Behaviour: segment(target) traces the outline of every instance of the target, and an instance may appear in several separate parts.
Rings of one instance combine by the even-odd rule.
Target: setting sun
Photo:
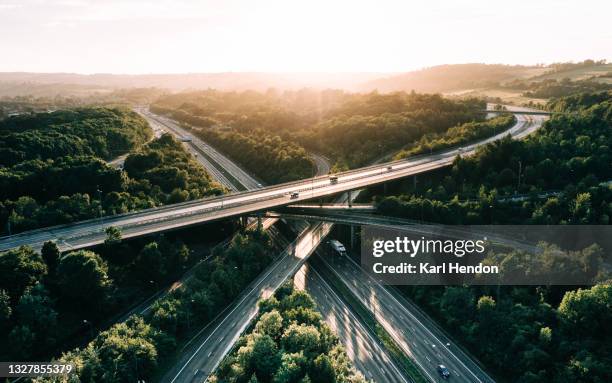
[[[612,35],[609,28],[610,2],[528,1],[507,2],[478,0],[446,1],[329,1],[317,0],[305,2],[283,1],[203,1],[73,0],[69,1],[1,0],[0,5],[0,41],[5,53],[0,68],[5,71],[148,73],[251,71],[310,72],[398,72],[444,63],[478,62],[531,64],[598,56],[612,56]],[[555,18],[547,17],[551,8],[555,9]],[[42,52],[44,60],[34,58]]]

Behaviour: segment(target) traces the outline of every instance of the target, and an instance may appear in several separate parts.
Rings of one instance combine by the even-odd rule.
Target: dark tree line
[[[263,178],[270,172],[276,173],[269,180],[285,180],[308,176],[310,167],[302,153],[303,148],[325,154],[334,160],[339,169],[366,164],[379,157],[409,145],[426,134],[442,133],[451,127],[471,121],[480,120],[485,116],[478,112],[486,107],[482,100],[471,99],[455,101],[436,95],[409,94],[401,92],[390,94],[347,94],[340,91],[329,91],[317,92],[305,90],[280,94],[272,90],[266,93],[248,92],[241,93],[209,91],[178,94],[163,97],[152,106],[152,110],[169,115],[178,120],[194,127],[196,132]],[[271,154],[261,153],[262,149],[272,150]],[[291,175],[283,177],[285,169]],[[267,148],[259,145],[268,142]],[[269,143],[278,140],[278,145]],[[198,122],[201,117],[206,122]]]
[[[227,155],[252,172],[258,175],[268,183],[274,184],[307,178],[313,175],[314,171],[312,162],[303,148],[295,144],[283,140],[278,136],[270,136],[263,132],[255,135],[248,135],[236,132],[199,131],[196,134],[216,148]]]
[[[70,110],[61,110],[49,113],[40,113],[32,115],[22,115],[13,117],[0,121],[0,166],[8,167],[24,161],[37,159],[44,160],[68,156],[94,156],[107,160],[130,151],[147,141],[153,135],[147,123],[134,112],[127,109],[117,108],[90,107]]]
[[[175,355],[177,343],[184,340],[196,329],[211,321],[228,304],[271,262],[273,254],[267,235],[261,232],[246,232],[236,235],[227,247],[218,247],[213,250],[212,259],[197,266],[192,276],[183,285],[156,301],[146,315],[134,315],[124,322],[119,323],[96,335],[94,339],[83,348],[65,352],[58,360],[74,363],[79,382],[102,383],[133,382],[139,379],[151,380],[153,376],[162,373],[159,369]],[[116,287],[103,271],[116,269],[118,280],[142,280],[143,285],[153,277],[155,282],[164,275],[182,267],[189,252],[187,248],[179,243],[174,245],[161,238],[146,244],[137,251],[120,242],[106,244],[101,250],[109,260],[96,263],[99,267],[93,267],[92,262],[84,260],[99,257],[96,253],[81,251],[60,256],[58,267],[72,258],[83,259],[83,262],[68,262],[70,268],[76,263],[87,272],[72,276],[79,279],[86,278],[91,279],[84,286],[98,285],[97,293]],[[19,332],[23,341],[17,344],[27,345],[28,332]],[[6,311],[2,305],[5,294],[0,292],[0,314]],[[48,378],[43,381],[60,382],[62,378]],[[42,257],[32,252],[32,256],[40,263]],[[65,269],[61,271],[68,276],[73,274]],[[0,268],[3,260],[5,253],[0,255]],[[115,290],[108,299],[119,294]],[[28,278],[22,278],[30,283],[36,283]],[[57,300],[65,299],[62,294]],[[80,294],[76,291],[71,294]]]
[[[34,228],[61,224],[106,215],[120,213],[219,194],[224,191],[185,150],[180,143],[167,134],[146,145],[126,158],[123,170],[111,167],[99,158],[92,156],[64,156],[46,160],[31,159],[9,167],[0,168],[0,231],[13,233]]]
[[[456,159],[451,169],[420,177],[415,188],[411,181],[400,185],[405,194],[377,199],[380,211],[386,214],[434,222],[463,224],[609,224],[612,211],[612,160],[609,149],[612,142],[612,93],[596,93],[575,95],[551,101],[547,107],[567,114],[554,116],[536,133],[520,142],[506,138],[483,147],[474,157]],[[495,287],[460,286],[454,287],[411,287],[402,289],[436,318],[490,369],[501,382],[603,382],[611,380],[612,346],[609,328],[602,328],[611,318],[611,283],[603,281],[593,287],[579,289],[569,286],[514,287],[509,286]],[[561,259],[552,252],[545,252],[539,257],[544,267],[530,272],[558,272],[563,268],[577,267],[593,274],[593,281],[601,280],[593,266],[608,256],[610,251],[592,246],[569,254],[567,259]],[[516,263],[525,253],[495,254],[496,263]]]
[[[352,367],[344,349],[339,343],[338,339],[323,321],[321,316],[316,310],[315,303],[305,291],[294,290],[292,282],[287,282],[271,297],[259,303],[260,313],[252,331],[238,340],[234,351],[223,360],[216,375],[211,378],[211,383],[239,382],[252,383],[310,383],[334,383],[338,382],[355,383],[365,382],[364,378]]]
[[[4,360],[27,360],[33,358],[48,358],[56,355],[57,350],[76,336],[87,334],[118,310],[128,306],[144,292],[150,293],[151,283],[162,283],[182,269],[189,259],[188,249],[182,244],[161,237],[143,246],[138,243],[127,244],[109,243],[93,251],[82,250],[61,254],[53,242],[45,243],[40,254],[27,247],[20,247],[0,254],[0,273],[3,277],[0,282],[0,342],[8,347],[0,349],[0,357]]]

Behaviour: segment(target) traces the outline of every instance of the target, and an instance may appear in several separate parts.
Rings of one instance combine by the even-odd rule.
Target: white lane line
[[[398,305],[404,309],[410,317],[411,317],[434,339],[441,345],[444,346],[443,342],[438,339],[429,329],[429,328],[422,323],[414,314],[403,305],[382,285],[378,284],[381,289]],[[479,382],[483,381],[455,355],[451,350],[447,349],[450,354]],[[352,259],[348,258],[355,266],[359,267]],[[371,276],[366,275],[367,279]],[[475,364],[477,368],[480,368]],[[483,370],[482,372],[486,375]]]
[[[280,264],[290,253],[286,253],[268,272],[254,287],[251,291],[243,297],[225,317],[219,324],[196,350],[183,366],[172,380],[171,383],[175,382],[176,380],[187,366],[199,352],[208,341],[215,333],[224,323],[230,315],[234,313],[247,298],[250,298],[255,289],[261,285],[266,279]]]
[[[322,277],[315,269],[311,269],[318,277],[322,283],[326,286],[332,296],[339,302],[343,302],[342,300],[331,287]],[[402,374],[397,367],[394,362],[391,361],[390,365],[391,365],[397,374],[404,382],[409,383]],[[369,332],[366,329],[365,331],[364,331],[366,335],[373,344],[378,344]],[[357,323],[361,323],[354,315],[351,310],[347,310],[348,315]],[[371,376],[371,373],[368,369],[368,371]],[[384,350],[381,351],[385,352]]]

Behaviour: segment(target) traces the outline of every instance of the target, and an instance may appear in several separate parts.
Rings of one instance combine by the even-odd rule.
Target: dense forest
[[[69,156],[93,156],[106,160],[122,155],[145,143],[153,135],[147,123],[135,113],[127,109],[93,107],[70,110],[62,110],[54,112],[21,115],[5,119],[0,121],[0,166],[9,167],[26,161],[54,159]]]
[[[381,201],[386,213],[402,214],[403,205],[413,213],[422,209],[424,220],[436,218],[449,223],[463,221],[471,223],[541,223],[553,224],[562,223],[597,223],[608,224],[612,213],[610,204],[612,193],[609,182],[612,178],[612,159],[609,148],[612,144],[612,93],[603,93],[572,96],[549,102],[548,107],[554,110],[563,110],[570,113],[554,116],[536,133],[522,141],[515,141],[508,137],[478,149],[475,156],[456,159],[451,169],[422,178],[415,189],[408,185],[407,194]],[[517,195],[525,198],[511,198]]]
[[[539,131],[521,142],[506,138],[479,149],[474,157],[456,158],[452,168],[421,177],[415,187],[412,182],[403,183],[401,195],[377,198],[379,209],[384,214],[452,224],[609,224],[612,211],[612,160],[609,149],[612,142],[612,93],[604,93],[573,95],[549,102],[547,108],[568,113],[553,116]],[[611,380],[612,346],[609,328],[604,324],[611,320],[611,284],[603,282],[593,287],[578,289],[560,286],[522,287],[408,287],[403,290],[436,318],[463,344],[467,346],[502,382],[602,382]],[[604,256],[597,248],[590,248],[574,254],[576,262],[592,260]],[[519,253],[502,256],[517,257]]]
[[[191,261],[189,251],[184,244],[160,237],[143,245],[140,241],[130,243],[107,243],[94,251],[82,250],[61,254],[54,242],[45,242],[40,255],[27,247],[16,248],[0,254],[0,273],[3,277],[0,282],[0,343],[7,346],[0,348],[0,360],[17,360],[46,359],[57,356],[57,352],[76,339],[86,338],[95,326],[103,326],[106,319],[130,306],[144,295],[152,294],[150,289],[174,276]]]
[[[454,126],[473,121],[482,121],[484,115],[478,111],[485,109],[485,102],[474,99],[453,101],[438,95],[427,95],[399,93],[389,94],[350,94],[339,91],[316,92],[303,90],[279,94],[273,91],[264,94],[253,92],[236,93],[209,91],[170,95],[162,98],[150,107],[153,111],[166,114],[190,126],[193,131],[263,178],[277,182],[312,175],[311,166],[306,160],[304,149],[326,155],[336,162],[336,169],[361,166],[412,143],[428,133],[435,134],[441,133]],[[284,172],[268,176],[269,172],[281,168]]]
[[[338,339],[323,321],[321,315],[315,311],[315,303],[306,292],[294,289],[292,281],[288,281],[272,297],[259,302],[259,315],[251,332],[241,337],[236,344],[233,352],[224,359],[215,375],[210,379],[211,383],[245,382],[252,383],[288,383],[292,382],[307,383],[364,383],[365,379],[352,366],[344,349],[339,343]]]
[[[0,165],[0,232],[13,233],[34,228],[66,223],[109,214],[114,214],[217,194],[223,191],[183,148],[181,144],[167,135],[151,141],[152,133],[145,120],[127,109],[113,108],[88,108],[14,117],[0,121],[0,152],[4,156]],[[125,160],[125,171],[111,166],[103,160],[132,152]]]
[[[516,120],[513,115],[503,115],[489,120],[477,122],[470,122],[449,128],[447,131],[441,134],[430,134],[424,135],[421,139],[400,152],[394,158],[400,159],[419,154],[429,153],[472,143],[482,139],[488,138],[507,130],[515,124]]]
[[[122,310],[134,301],[134,296],[129,294],[135,287],[126,281],[140,281],[141,286],[156,284],[191,261],[190,250],[181,242],[171,242],[162,237],[150,242],[126,243],[120,240],[108,241],[94,252],[83,250],[61,254],[51,242],[47,243],[40,255],[25,247],[0,254],[0,271],[4,277],[0,282],[0,344],[8,346],[0,348],[0,359],[9,360],[49,359],[67,344],[74,344],[74,337],[84,332],[94,338],[85,347],[66,352],[58,359],[75,364],[79,382],[102,383],[133,382],[139,379],[151,380],[152,376],[163,372],[161,365],[174,355],[176,344],[194,333],[191,324],[198,323],[198,328],[210,321],[246,287],[272,259],[273,251],[266,234],[259,232],[247,232],[236,235],[227,246],[214,247],[210,258],[196,266],[190,278],[181,285],[156,301],[145,315],[134,315],[93,336],[95,328],[103,327],[107,322],[101,321],[123,302]],[[62,382],[62,377],[44,379],[50,382]]]
[[[454,101],[435,95],[406,94],[402,93],[383,95],[373,93],[365,95],[357,95],[329,113],[328,117],[298,139],[306,145],[335,159],[338,163],[350,168],[366,165],[379,158],[411,144],[426,134],[441,133],[454,126],[471,121],[484,119],[484,114],[478,112],[486,108],[484,101],[473,99]]]
[[[279,136],[269,135],[262,131],[252,134],[245,134],[232,131],[221,132],[210,130],[200,130],[195,133],[206,142],[227,155],[248,170],[270,184],[286,182],[311,177],[315,172],[314,165],[303,148],[293,143],[282,140]]]

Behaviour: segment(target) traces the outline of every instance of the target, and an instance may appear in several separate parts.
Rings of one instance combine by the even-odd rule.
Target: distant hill
[[[53,96],[58,94],[81,95],[85,92],[100,92],[106,89],[133,88],[161,88],[175,91],[189,89],[205,89],[212,88],[220,90],[231,91],[253,90],[264,91],[270,88],[285,89],[294,89],[307,87],[321,89],[332,88],[350,90],[354,90],[357,85],[383,76],[383,73],[230,73],[169,74],[126,75],[106,74],[96,74],[88,75],[65,73],[17,73],[0,73],[0,96],[32,95]]]
[[[441,65],[366,82],[360,86],[358,90],[365,91],[377,90],[381,92],[405,91],[428,92],[448,92],[493,86],[499,83],[516,79],[521,79],[543,74],[548,69],[540,66],[515,66],[496,64],[488,64],[472,63],[465,64]]]
[[[548,66],[529,66],[475,63],[442,65],[404,73],[269,73],[247,72],[123,75],[111,74],[97,74],[87,75],[68,73],[28,73],[24,72],[0,73],[0,96],[33,96],[37,97],[72,96],[82,97],[96,93],[107,93],[118,89],[137,88],[158,88],[172,91],[214,89],[225,91],[242,91],[246,90],[265,91],[271,88],[280,90],[308,88],[319,89],[341,89],[352,92],[368,92],[376,90],[383,93],[397,91],[415,92],[468,94],[476,91],[498,88],[498,84],[518,80],[536,81],[553,78],[558,79],[567,77],[575,80],[598,76],[596,81],[611,82],[612,64],[605,64],[604,60],[597,61],[586,60],[580,63],[559,63]]]
[[[529,79],[531,81],[537,81],[551,79],[562,80],[560,79],[568,78],[574,81],[590,79],[595,77],[595,81],[605,82],[609,82],[610,75],[612,72],[612,63],[604,63],[595,65],[573,68],[569,68],[566,70],[555,71],[555,72],[543,74],[539,76]]]

